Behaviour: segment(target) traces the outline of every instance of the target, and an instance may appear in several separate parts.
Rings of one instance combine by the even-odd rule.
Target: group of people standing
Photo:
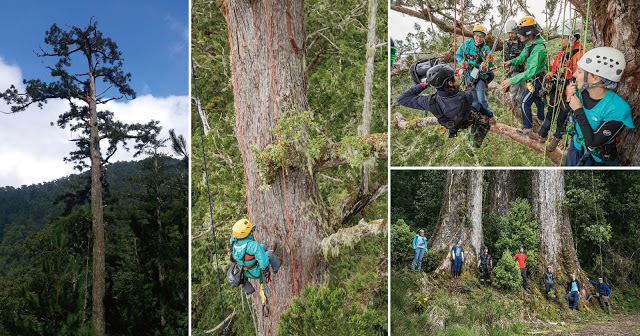
[[[414,257],[411,264],[411,271],[422,271],[422,263],[427,250],[427,239],[424,230],[420,229],[414,237],[412,241],[412,247],[414,251]],[[595,291],[586,299],[589,303],[595,298],[599,300],[600,305],[611,315],[611,308],[609,300],[611,293],[611,289],[608,283],[604,282],[604,280],[601,276],[597,281],[589,280]],[[491,284],[491,274],[494,266],[492,257],[487,246],[481,248],[481,252],[478,257],[477,264],[481,284],[487,286]],[[462,273],[465,257],[463,244],[463,240],[458,240],[451,245],[448,256],[451,262],[451,274],[452,278],[458,278]],[[572,310],[577,310],[582,288],[581,283],[577,280],[577,276],[574,272],[567,284],[565,298]],[[524,247],[520,247],[515,255],[513,255],[513,260],[517,263],[522,279],[522,288],[529,292],[528,272],[526,263],[527,257]],[[555,285],[555,277],[552,266],[548,265],[543,275],[543,281],[546,295],[550,300],[552,292],[556,292]]]
[[[619,165],[615,140],[625,128],[634,128],[631,109],[628,103],[615,92],[626,66],[624,54],[619,50],[609,47],[599,47],[586,51],[580,40],[581,35],[578,31],[560,30],[561,47],[554,56],[549,69],[548,64],[547,42],[542,36],[543,30],[532,16],[526,16],[517,22],[513,21],[506,26],[510,38],[504,43],[503,65],[507,70],[507,78],[500,84],[500,88],[510,92],[513,105],[519,105],[522,122],[521,133],[536,141],[547,142],[548,135],[555,123],[555,131],[545,150],[554,151],[562,141],[566,131],[570,136],[566,161],[566,166]],[[492,126],[497,122],[487,100],[488,87],[495,76],[493,51],[486,42],[487,30],[483,25],[474,25],[473,30],[473,39],[465,41],[457,50],[455,56],[460,68],[457,74],[449,64],[438,64],[428,70],[422,82],[402,94],[397,100],[400,105],[432,112],[442,126],[449,130],[450,137],[456,136],[458,130],[474,126],[482,122]],[[535,104],[537,110],[536,117],[543,124],[535,131],[532,108]],[[436,87],[436,94],[429,96],[419,96],[429,86]],[[456,76],[462,77],[466,90],[460,89]]]

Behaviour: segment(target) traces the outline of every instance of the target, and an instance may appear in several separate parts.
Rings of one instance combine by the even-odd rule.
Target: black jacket
[[[567,292],[571,292],[571,283],[574,281],[568,281],[567,284]],[[577,279],[576,281],[578,290],[579,293],[581,289],[582,288],[580,283]]]

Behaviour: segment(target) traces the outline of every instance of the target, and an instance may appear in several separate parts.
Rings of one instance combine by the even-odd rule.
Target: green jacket
[[[545,45],[546,41],[542,37],[538,37],[537,39],[531,42],[527,42],[519,55],[511,61],[511,65],[517,66],[525,63],[525,71],[514,76],[510,80],[511,85],[516,85],[522,82],[533,78],[539,74],[546,71],[547,59],[547,53]]]
[[[485,42],[480,46],[475,46],[475,40],[471,39],[465,41],[458,49],[455,56],[458,63],[466,62],[468,64],[472,67],[476,67],[479,68],[482,63],[486,60],[489,54],[491,54],[491,49]],[[485,71],[481,71],[479,77],[483,79],[487,79],[490,75]],[[493,62],[488,62],[488,67],[491,68],[494,66]],[[469,77],[470,75],[470,70],[466,70],[466,76]]]

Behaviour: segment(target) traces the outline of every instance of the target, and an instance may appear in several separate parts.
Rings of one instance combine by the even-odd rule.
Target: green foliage
[[[404,220],[400,219],[391,225],[391,264],[393,268],[401,268],[406,266],[406,261],[408,256],[411,256],[411,245],[415,232],[412,232]]]
[[[371,145],[364,141],[360,138],[356,136],[345,136],[341,141],[338,148],[338,156],[346,160],[349,165],[353,168],[361,166],[363,162],[369,158],[371,150]]]
[[[495,244],[497,252],[507,251],[513,253],[520,247],[524,247],[528,257],[527,262],[533,264],[536,257],[540,239],[539,234],[539,223],[533,217],[531,211],[529,202],[525,199],[517,199],[510,204],[510,207],[506,215],[501,217],[498,222],[499,230],[499,237]]]
[[[382,318],[374,312],[358,305],[346,305],[345,295],[346,291],[340,288],[330,289],[324,286],[306,288],[300,298],[293,301],[290,307],[281,317],[279,335],[308,335],[312,334],[327,335],[371,335],[379,331],[386,323],[386,318]]]
[[[444,184],[446,177],[446,171],[441,170],[407,171],[395,170],[392,171],[391,186],[391,223],[395,222],[401,219],[407,223],[412,231],[417,231],[424,228],[427,234],[433,232],[437,221],[442,203]]]
[[[492,270],[493,280],[493,285],[506,290],[513,291],[519,288],[522,283],[522,279],[518,265],[511,255],[508,251],[504,251],[501,257]]]
[[[107,166],[105,207],[106,233],[107,285],[106,301],[107,330],[110,335],[152,334],[161,335],[185,335],[187,328],[187,250],[187,170],[183,162],[161,155],[136,162],[120,162]],[[0,311],[0,325],[10,334],[33,335],[90,335],[91,322],[91,252],[90,239],[91,216],[88,201],[89,174],[84,174],[65,177],[52,182],[18,188],[0,188],[0,201],[11,196],[14,209],[0,208],[0,225],[4,230],[0,244],[0,306],[13,308]],[[158,279],[159,265],[164,268],[164,280]],[[31,214],[41,217],[26,226],[25,221],[31,221]],[[159,325],[162,313],[166,322],[165,328]]]

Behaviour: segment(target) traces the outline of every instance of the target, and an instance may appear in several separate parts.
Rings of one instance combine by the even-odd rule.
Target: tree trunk
[[[91,201],[92,221],[93,243],[93,260],[92,264],[93,268],[92,277],[93,281],[92,294],[92,310],[93,330],[94,336],[101,336],[105,335],[105,314],[103,301],[105,293],[105,243],[103,209],[103,187],[101,179],[102,171],[102,160],[100,148],[100,137],[98,128],[95,79],[93,76],[93,69],[90,69],[88,102],[89,100],[90,146],[91,176]]]
[[[465,263],[473,262],[483,244],[482,229],[483,170],[453,170],[448,172],[446,180],[442,207],[440,213],[440,217],[433,236],[431,245],[433,250],[450,250],[452,241],[462,240],[465,247]],[[440,269],[449,269],[448,256],[443,262]]]
[[[489,182],[489,189],[488,212],[497,214],[502,216],[506,215],[509,208],[509,204],[516,198],[516,189],[515,172],[511,170],[494,170],[488,172]]]
[[[540,223],[540,256],[543,267],[552,266],[557,278],[561,276],[566,280],[572,272],[576,272],[579,278],[586,287],[587,279],[579,264],[576,252],[568,213],[563,204],[565,200],[565,187],[564,172],[560,170],[533,170],[532,175],[533,212]]]
[[[272,248],[282,257],[283,265],[278,274],[273,276],[271,295],[269,299],[270,315],[265,317],[258,313],[258,335],[272,335],[277,333],[277,323],[282,312],[305,285],[319,279],[325,267],[319,253],[319,243],[325,235],[326,213],[313,176],[305,169],[290,168],[284,173],[278,173],[270,190],[260,190],[261,181],[255,159],[250,150],[251,145],[261,150],[269,144],[278,142],[278,134],[271,134],[280,115],[285,111],[296,113],[308,110],[303,47],[305,38],[303,24],[304,20],[303,3],[296,0],[274,1],[227,0],[225,4],[230,48],[236,118],[235,132],[244,162],[247,205],[250,220],[257,226],[256,239]],[[262,311],[257,293],[253,298],[256,313]]]
[[[595,47],[608,46],[621,50],[624,54],[627,63],[618,92],[632,107],[635,126],[640,125],[640,118],[637,108],[640,104],[640,29],[638,25],[640,18],[640,0],[611,0],[609,1],[591,1],[589,24],[589,31],[592,35]],[[640,165],[640,133],[637,128],[625,130],[618,141],[618,147],[622,164],[636,166]],[[585,15],[586,7],[581,0],[569,0]]]
[[[374,63],[374,59],[376,48],[376,21],[378,1],[376,0],[369,0],[369,9],[368,7],[369,18],[367,38],[365,75],[364,82],[364,93],[363,106],[362,123],[359,129],[359,135],[368,135],[370,131],[370,127],[372,114],[372,93],[373,85]],[[362,168],[363,175],[362,180],[362,192],[367,195],[369,188],[369,164],[365,162]]]

